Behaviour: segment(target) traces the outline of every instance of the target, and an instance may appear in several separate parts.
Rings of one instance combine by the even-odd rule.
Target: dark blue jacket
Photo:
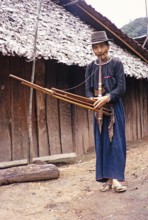
[[[103,65],[102,66],[102,81],[103,87],[105,91],[103,95],[108,94],[110,94],[110,102],[113,102],[119,99],[124,93],[126,89],[125,77],[123,65],[121,61],[117,59],[113,58],[109,61],[109,62]],[[86,97],[94,97],[94,90],[98,90],[98,81],[99,71],[99,67],[97,63],[98,61],[96,60],[89,64],[86,69],[85,78],[86,79],[85,88]]]

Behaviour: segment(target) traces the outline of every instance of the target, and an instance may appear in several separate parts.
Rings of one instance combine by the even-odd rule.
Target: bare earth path
[[[128,186],[128,190],[126,193],[118,194],[112,191],[104,193],[99,192],[99,185],[95,180],[95,156],[93,152],[80,158],[73,164],[65,165],[59,167],[61,175],[59,179],[42,182],[25,183],[0,186],[0,220],[70,220],[111,220],[148,220],[148,142],[148,137],[147,139],[128,144],[127,157],[126,179],[126,183]]]

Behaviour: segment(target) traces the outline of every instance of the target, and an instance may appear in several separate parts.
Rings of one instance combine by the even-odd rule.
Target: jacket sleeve
[[[118,99],[125,93],[126,87],[125,77],[123,64],[122,63],[121,61],[117,61],[115,68],[115,72],[116,86],[109,94],[110,94],[110,99],[111,103],[112,101],[116,101]]]
[[[93,91],[91,87],[91,64],[90,64],[86,67],[85,76],[85,96],[89,98],[93,97]]]

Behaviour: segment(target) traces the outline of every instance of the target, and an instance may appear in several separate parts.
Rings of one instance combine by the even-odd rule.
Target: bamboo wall
[[[93,113],[79,107],[52,98],[48,96],[35,91],[34,90],[33,109],[33,153],[33,157],[57,154],[62,153],[75,152],[82,155],[94,147],[93,135]],[[32,63],[28,63],[22,58],[0,56],[0,62],[1,66],[0,75],[0,161],[7,161],[27,158],[28,134],[27,116],[28,106],[29,88],[20,84],[20,82],[9,78],[9,74],[13,74],[30,81]],[[126,128],[127,140],[135,140],[148,135],[148,90],[148,82],[145,80],[136,80],[132,78],[127,78],[127,90],[124,100],[126,116]],[[36,83],[47,88],[55,87],[61,89],[65,89],[78,84],[84,80],[84,69],[74,66],[67,67],[66,65],[58,64],[54,61],[48,61],[38,60],[36,64]],[[72,90],[72,92],[80,95],[84,95],[84,85]]]

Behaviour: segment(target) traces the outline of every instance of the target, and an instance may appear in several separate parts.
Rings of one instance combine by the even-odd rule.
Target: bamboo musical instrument
[[[83,108],[97,112],[99,111],[99,108],[94,108],[93,105],[95,101],[96,100],[92,100],[86,97],[85,97],[71,93],[61,90],[54,88],[48,89],[38,85],[34,83],[32,83],[28,81],[14,75],[10,74],[9,76],[17,80],[21,81],[21,84],[25,85],[41,92],[45,94],[49,95],[54,98],[56,98],[63,101],[76,105]],[[101,108],[104,114],[108,116],[110,115],[110,110],[104,107],[102,108]]]
[[[102,97],[102,68],[101,57],[99,60],[99,70],[98,85],[98,98],[101,97]],[[98,123],[100,132],[100,134],[102,130],[103,116],[103,108],[99,108],[98,113],[97,111],[96,116]]]

